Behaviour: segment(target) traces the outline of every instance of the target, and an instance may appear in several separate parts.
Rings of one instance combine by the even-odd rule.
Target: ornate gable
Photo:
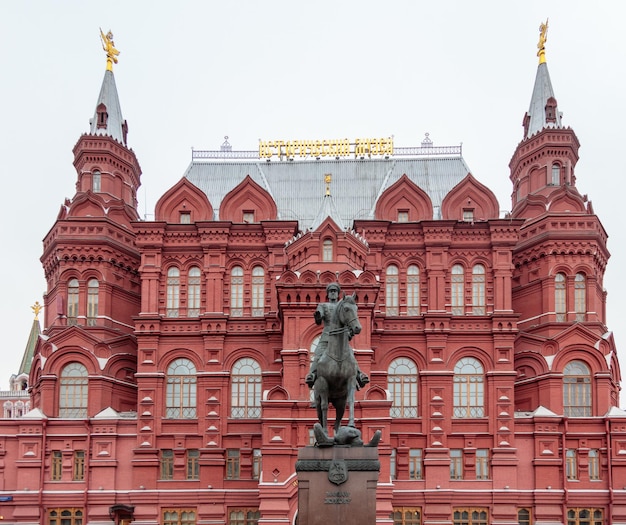
[[[219,213],[220,219],[230,221],[235,223],[254,222],[259,222],[269,220],[276,220],[278,212],[276,204],[269,193],[258,184],[248,175],[245,179],[228,193],[222,201]]]
[[[442,201],[442,219],[468,220],[471,214],[472,220],[485,220],[499,218],[499,207],[497,199],[492,191],[474,178],[470,172],[468,175],[454,187]]]
[[[198,188],[186,178],[183,178],[160,198],[155,207],[155,220],[171,223],[176,223],[206,221],[213,220],[213,208],[206,195]]]
[[[397,221],[404,216],[404,222],[415,222],[423,220],[429,220],[433,218],[433,207],[430,197],[404,173],[394,184],[385,190],[379,199],[376,205],[375,214],[376,219],[381,220]]]

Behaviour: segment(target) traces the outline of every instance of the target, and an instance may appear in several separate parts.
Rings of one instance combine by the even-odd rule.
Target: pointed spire
[[[331,194],[330,186],[332,181],[332,174],[325,174],[324,179],[326,187],[322,205],[310,227],[312,231],[316,230],[327,217],[331,218],[341,230],[344,230],[345,228],[337,207]]]
[[[95,135],[106,135],[110,136],[122,144],[126,146],[127,130],[127,122],[123,119],[112,67],[113,63],[117,63],[119,52],[114,46],[113,35],[110,30],[106,35],[100,29],[103,48],[107,56],[107,65],[99,96],[96,105],[94,116],[90,121],[90,134]]]
[[[539,63],[532,95],[529,109],[524,118],[524,138],[527,138],[547,127],[561,127],[561,115],[558,110],[557,103],[552,87],[545,57],[545,44],[547,37],[548,22],[540,24],[540,36],[537,54],[539,58]]]
[[[41,304],[37,301],[31,308],[35,316],[31,328],[20,366],[18,375],[26,374],[24,375],[29,376],[32,361],[36,345],[39,337],[41,333],[41,329],[38,317],[39,314],[43,308]]]

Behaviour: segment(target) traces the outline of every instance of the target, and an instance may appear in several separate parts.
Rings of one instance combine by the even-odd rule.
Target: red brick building
[[[572,129],[563,126],[546,64],[542,56],[522,138],[511,159],[512,212],[501,218],[496,195],[469,172],[458,148],[436,148],[427,137],[419,148],[395,148],[390,140],[267,142],[254,152],[234,152],[227,141],[217,152],[195,152],[187,172],[158,200],[153,221],[141,221],[136,208],[141,168],[129,146],[112,70],[107,69],[89,130],[75,144],[76,194],[64,203],[44,242],[42,261],[47,281],[44,329],[35,350],[30,377],[32,410],[21,419],[0,421],[0,507],[6,523],[65,525],[122,523],[181,525],[222,523],[288,525],[297,519],[297,480],[294,467],[298,449],[312,443],[311,431],[316,417],[304,379],[321,329],[312,318],[329,282],[338,281],[346,293],[356,293],[363,332],[352,340],[360,367],[372,381],[358,393],[357,424],[367,439],[381,429],[377,522],[390,524],[626,524],[626,413],[617,407],[621,379],[614,340],[606,325],[604,273],[608,259],[607,235],[587,198],[576,190],[577,137]]]

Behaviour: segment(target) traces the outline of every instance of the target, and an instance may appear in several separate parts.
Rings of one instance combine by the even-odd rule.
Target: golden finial
[[[331,194],[330,190],[330,186],[332,179],[332,175],[330,174],[325,174],[324,178],[326,186],[325,196],[330,196]]]
[[[104,33],[100,27],[101,40],[103,48],[106,53],[107,57],[107,63],[106,70],[111,71],[113,70],[113,63],[117,64],[118,60],[117,57],[120,53],[115,47],[113,39],[113,33],[109,30],[106,35]]]
[[[43,308],[43,307],[37,300],[35,303],[31,308],[35,316],[35,319],[33,320],[38,320],[38,316],[41,311]]]
[[[537,55],[539,58],[539,64],[546,63],[545,54],[545,43],[547,39],[548,23],[548,18],[545,23],[541,23],[539,29],[540,33],[540,37],[537,46],[538,50]]]

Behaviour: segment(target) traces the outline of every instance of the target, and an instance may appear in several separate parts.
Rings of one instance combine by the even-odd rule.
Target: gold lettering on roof
[[[393,137],[388,138],[357,138],[352,142],[348,139],[299,140],[285,141],[280,140],[270,141],[259,141],[259,158],[271,159],[273,157],[292,159],[297,158],[347,157],[352,155],[356,157],[373,156],[393,156]]]

